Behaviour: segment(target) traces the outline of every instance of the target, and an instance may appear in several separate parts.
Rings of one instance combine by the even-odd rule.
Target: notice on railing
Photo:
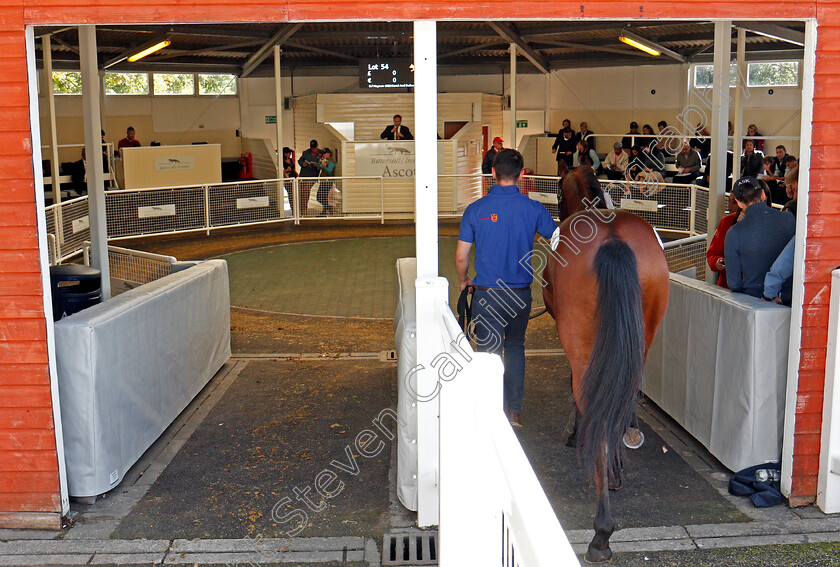
[[[642,200],[638,199],[622,198],[620,208],[624,210],[630,210],[650,212],[656,212],[658,209],[658,202],[653,200]]]
[[[528,193],[530,199],[537,201],[545,205],[558,205],[558,195],[553,193],[548,193],[542,192],[532,191]]]
[[[236,199],[236,208],[241,209],[260,208],[269,206],[269,196],[259,196],[261,197],[240,198]]]
[[[142,207],[138,207],[138,218],[150,218],[172,216],[176,215],[176,204],[169,204],[167,205],[148,206]]]
[[[72,221],[72,232],[75,234],[84,230],[89,229],[89,216],[85,216],[80,218]]]
[[[154,167],[155,171],[194,170],[194,156],[190,155],[181,155],[177,156],[172,156],[154,157]]]

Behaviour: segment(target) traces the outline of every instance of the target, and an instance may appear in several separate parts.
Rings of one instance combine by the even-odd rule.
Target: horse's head
[[[597,201],[596,208],[604,208],[605,200],[603,191],[592,167],[587,165],[578,167],[570,171],[563,179],[561,189],[560,218],[561,222],[576,212],[585,210],[587,206],[584,199],[591,203]]]

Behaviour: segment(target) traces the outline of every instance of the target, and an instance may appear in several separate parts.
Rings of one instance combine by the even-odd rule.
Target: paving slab
[[[576,450],[566,447],[565,443],[573,425],[573,409],[568,365],[563,357],[531,357],[526,360],[525,396],[522,415],[523,425],[516,433],[564,529],[569,530],[586,530],[592,527],[597,507],[594,485],[580,468]],[[643,421],[641,426],[646,438],[644,446],[636,451],[627,451],[622,489],[610,492],[611,509],[618,530],[696,524],[747,522],[751,520],[715,489],[654,431]]]
[[[820,543],[818,544],[751,546],[746,547],[703,549],[676,551],[619,552],[614,554],[610,567],[789,567],[840,567],[840,543]]]
[[[365,537],[316,537],[314,538],[273,538],[194,540],[178,539],[173,542],[170,548],[173,553],[194,552],[230,552],[259,551],[263,552],[310,551],[333,551],[346,549],[359,550],[364,550],[365,544]]]
[[[92,565],[125,564],[128,565],[143,565],[152,564],[157,565],[162,564],[165,556],[163,553],[154,554],[150,553],[126,554],[116,553],[105,553],[101,554],[97,553],[92,559],[90,563]]]
[[[219,564],[219,563],[231,565],[242,564],[248,565],[253,564],[262,565],[266,563],[298,563],[303,562],[316,563],[341,562],[344,558],[344,553],[339,551],[331,552],[302,552],[266,553],[250,552],[228,553],[182,553],[167,556],[163,564],[167,565],[174,564],[184,564],[191,565],[198,563]]]
[[[50,555],[4,555],[0,556],[0,565],[7,566],[35,566],[68,565],[87,565],[93,555],[89,554],[52,554]]]
[[[689,535],[683,526],[666,526],[664,527],[634,528],[629,528],[615,531],[612,535],[610,541],[613,542],[625,542],[659,540],[668,540],[689,539]],[[589,543],[594,536],[594,530],[571,530],[566,532],[567,537],[571,543]]]
[[[363,430],[373,428],[373,421],[381,411],[396,406],[392,395],[396,369],[393,364],[364,360],[294,362],[250,361],[148,491],[110,536],[114,538],[184,539],[207,538],[350,536],[380,537],[387,530],[390,442],[373,458],[362,457],[355,446],[355,437]],[[314,486],[319,474],[326,469],[333,472],[335,480],[320,484],[323,490],[341,492],[326,501],[316,493]],[[300,533],[289,533],[301,526],[304,512],[307,526]],[[307,508],[307,497],[317,511]]]
[[[57,540],[37,541],[27,540],[0,542],[0,555],[29,554],[91,554],[96,552],[105,553],[140,553],[165,552],[169,547],[169,540],[109,540]]]
[[[700,538],[746,536],[757,536],[779,534],[793,534],[831,532],[840,532],[840,518],[824,518],[822,519],[805,519],[797,521],[788,521],[776,523],[758,522],[759,521],[743,524],[734,524],[704,525],[700,526],[690,525],[685,528],[692,538]]]

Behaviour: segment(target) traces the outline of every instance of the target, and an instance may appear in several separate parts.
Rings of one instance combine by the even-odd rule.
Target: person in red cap
[[[491,174],[494,160],[499,151],[503,150],[503,140],[499,137],[495,137],[492,142],[492,146],[486,153],[483,159],[482,166],[482,174]]]

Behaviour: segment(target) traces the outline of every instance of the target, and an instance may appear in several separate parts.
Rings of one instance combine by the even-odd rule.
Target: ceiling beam
[[[270,32],[247,30],[234,25],[227,25],[221,28],[217,28],[209,26],[183,25],[138,25],[112,26],[97,26],[97,30],[124,33],[168,33],[186,35],[223,38],[252,39],[266,41],[272,36]]]
[[[53,35],[50,40],[54,41],[66,49],[78,55],[79,55],[79,50],[77,47],[70,45],[66,42],[59,38]]]
[[[358,63],[359,58],[342,53],[311,46],[296,41],[288,40],[284,42],[286,45],[308,51],[345,59]]]
[[[612,47],[592,45],[569,42],[557,41],[546,39],[542,39],[535,42],[535,43],[558,47],[564,47],[576,49],[580,49],[586,51],[592,51],[612,53],[629,56],[640,56],[648,58],[654,58],[656,57],[636,49],[623,49],[620,47]]]
[[[463,48],[439,54],[438,59],[459,55],[490,47],[508,45],[508,43],[504,41],[489,41]]]
[[[239,57],[247,57],[251,53],[242,53],[231,50],[262,44],[262,41],[250,40],[247,41],[193,50],[168,50],[162,55],[154,55],[149,58],[149,62],[156,62],[180,57],[191,56],[200,56],[211,57],[215,55],[226,57],[236,56]]]
[[[803,47],[805,42],[805,33],[771,23],[746,21],[734,21],[733,25],[747,30],[756,34],[786,42]]]
[[[245,78],[267,57],[271,54],[275,45],[281,45],[300,28],[302,24],[283,25],[279,31],[272,36],[258,51],[243,64],[243,69],[241,74],[241,78]]]
[[[514,30],[510,24],[503,22],[497,22],[489,21],[485,23],[492,29],[509,42],[517,45],[522,51],[524,56],[544,74],[550,74],[550,65],[548,59],[538,53]]]
[[[149,45],[166,40],[169,36],[165,34],[161,34],[138,46],[134,46],[124,50],[118,55],[104,62],[99,68],[102,69],[107,69],[123,61],[133,54],[137,52],[139,48],[141,49]]]

